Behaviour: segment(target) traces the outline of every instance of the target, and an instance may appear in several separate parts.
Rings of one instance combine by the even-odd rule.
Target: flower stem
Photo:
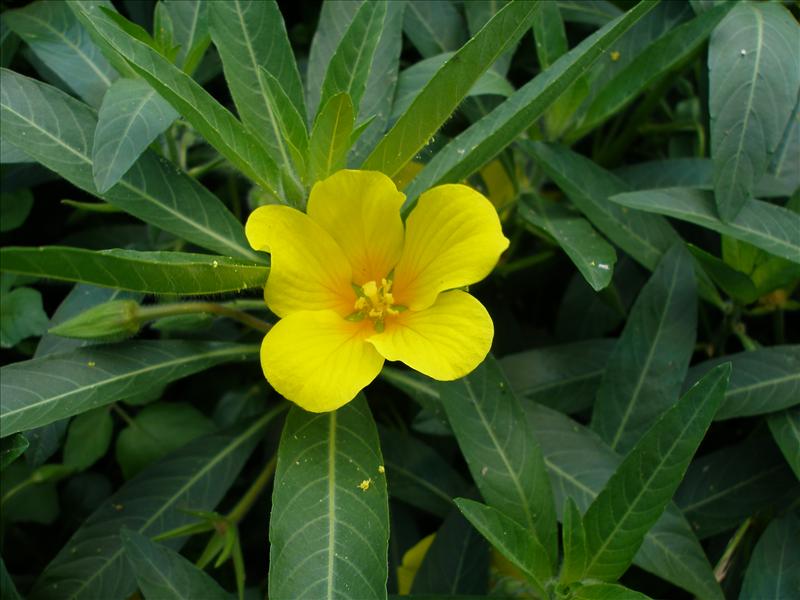
[[[238,321],[255,330],[265,333],[270,329],[272,325],[241,310],[236,309],[229,305],[207,302],[185,302],[141,307],[136,315],[140,322],[150,321],[166,317],[200,313],[210,313],[230,318]]]
[[[227,516],[227,520],[231,523],[236,524],[240,522],[248,512],[271,479],[275,471],[277,459],[277,452],[267,463],[250,487]]]

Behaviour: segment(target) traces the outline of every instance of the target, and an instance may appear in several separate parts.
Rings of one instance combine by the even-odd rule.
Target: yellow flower
[[[264,294],[267,305],[281,319],[265,336],[261,350],[261,362],[266,378],[279,393],[310,412],[332,411],[347,403],[378,375],[385,360],[400,361],[437,380],[454,380],[470,372],[487,356],[493,336],[493,324],[485,308],[472,295],[456,289],[486,278],[508,245],[494,207],[485,197],[467,186],[454,184],[438,186],[421,195],[404,228],[400,213],[405,197],[385,174],[369,171],[343,170],[314,185],[309,197],[307,214],[286,206],[268,205],[256,209],[247,220],[246,233],[252,248],[271,253],[271,269]]]

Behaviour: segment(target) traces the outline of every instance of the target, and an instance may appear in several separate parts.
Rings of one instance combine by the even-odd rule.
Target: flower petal
[[[334,310],[344,317],[353,311],[356,297],[351,285],[351,271],[349,263],[342,250],[325,230],[305,214],[288,206],[268,205],[258,208],[250,214],[246,226],[246,234],[249,242],[254,249],[268,251],[271,255],[271,267],[264,294],[267,305],[276,315],[284,317],[296,311]]]
[[[371,323],[355,323],[347,321],[333,311],[296,312],[279,321],[265,336],[261,349],[261,363],[265,376],[275,390],[307,411],[322,412],[335,410],[353,399],[357,393],[372,381],[380,372],[384,359],[364,338],[372,332]]]
[[[407,220],[405,244],[402,256],[395,270],[393,291],[396,302],[416,311],[432,306],[440,292],[477,282],[488,275],[509,243],[504,236],[495,208],[482,194],[464,185],[448,184],[433,188],[421,195],[417,204]]]
[[[481,303],[469,294],[457,290],[440,294],[434,306],[421,311],[406,311],[387,321],[384,332],[366,339],[388,360],[399,360],[416,370],[437,380],[452,380],[464,376],[478,366],[486,356],[491,346],[494,331],[491,318]]]
[[[405,195],[399,192],[390,178],[377,171],[342,170],[314,185],[308,201],[308,215],[328,232],[343,250],[350,262],[353,274],[353,281],[359,285],[386,277],[399,260],[403,245],[404,230],[399,210],[405,199]]]

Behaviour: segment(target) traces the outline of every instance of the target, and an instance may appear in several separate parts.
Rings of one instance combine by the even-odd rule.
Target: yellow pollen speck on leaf
[[[88,367],[92,367],[96,366],[96,363],[93,361],[89,361],[87,364]]]
[[[370,478],[363,480],[358,486],[361,490],[366,492],[370,487],[372,482],[371,478]]]
[[[610,56],[611,60],[615,62],[619,60],[621,56],[620,52],[615,50],[610,53]]]
[[[382,465],[381,464],[378,468],[378,471],[380,474],[384,474],[385,472],[385,467]]]

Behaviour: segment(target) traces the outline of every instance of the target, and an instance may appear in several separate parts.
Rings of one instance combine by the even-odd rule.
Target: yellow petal
[[[420,196],[418,203],[407,220],[405,244],[401,258],[395,270],[393,291],[396,302],[415,310],[431,307],[440,292],[477,282],[489,274],[509,242],[504,236],[495,208],[482,194],[464,185],[448,184],[433,188]]]
[[[328,232],[343,250],[350,262],[353,274],[353,281],[359,285],[369,281],[378,281],[386,277],[399,260],[403,245],[404,230],[399,210],[405,199],[405,195],[398,192],[392,180],[382,173],[374,171],[342,170],[314,185],[308,201],[308,215]]]
[[[440,294],[434,305],[421,311],[405,311],[386,321],[384,332],[367,338],[387,360],[401,361],[419,372],[439,380],[452,380],[464,376],[478,366],[486,356],[491,346],[493,335],[493,324],[488,313],[481,303],[469,294],[457,290]]]
[[[353,323],[343,319],[333,311],[296,312],[279,321],[265,336],[261,349],[261,363],[266,378],[277,392],[306,410],[313,412],[323,412],[335,410],[350,401],[379,374],[384,361],[374,347],[365,342],[365,337],[373,331],[370,322]]]
[[[398,595],[408,595],[410,594],[414,579],[421,566],[425,556],[435,538],[436,533],[432,533],[419,541],[402,556],[402,564],[397,567],[397,573]]]
[[[290,207],[278,205],[268,205],[257,208],[249,217],[246,226],[246,234],[249,242],[254,249],[268,251],[271,255],[270,273],[266,284],[264,296],[268,306],[276,315],[284,317],[296,311],[333,310],[344,316],[352,313],[356,297],[351,285],[351,271],[349,263],[342,250],[325,230],[305,214]]]

